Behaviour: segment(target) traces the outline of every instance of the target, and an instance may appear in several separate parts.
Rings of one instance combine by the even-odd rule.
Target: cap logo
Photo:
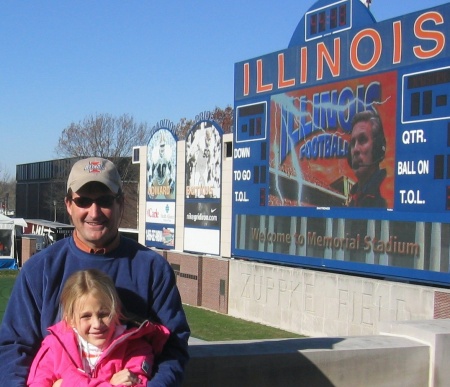
[[[85,184],[93,182],[101,183],[111,190],[114,193],[118,193],[122,188],[121,178],[114,164],[109,160],[97,157],[90,158],[77,161],[72,167],[67,184],[67,190],[71,189],[73,193],[81,189]]]
[[[90,161],[88,165],[84,168],[84,170],[90,173],[100,173],[105,170],[105,165],[100,161]]]

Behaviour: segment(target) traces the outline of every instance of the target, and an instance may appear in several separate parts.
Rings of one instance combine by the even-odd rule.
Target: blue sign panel
[[[450,3],[378,23],[361,1],[333,1],[319,0],[299,22],[287,49],[235,64],[235,123],[233,173],[233,224],[232,255],[246,258],[440,284],[450,284],[449,268],[450,204],[450,49],[447,39],[450,28]]]

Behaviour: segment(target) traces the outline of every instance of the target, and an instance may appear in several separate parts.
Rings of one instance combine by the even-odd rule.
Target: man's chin
[[[109,240],[107,231],[108,230],[105,229],[98,231],[91,231],[87,233],[86,234],[87,239],[90,244],[94,246],[97,246],[97,248],[100,248],[104,247],[105,243]]]
[[[353,168],[354,173],[358,179],[366,174],[367,174],[368,168],[367,166],[361,166],[358,164],[359,165],[354,165]]]
[[[107,229],[103,228],[98,228],[94,229],[89,229],[87,233],[91,239],[96,240],[101,239],[106,233],[107,235]]]

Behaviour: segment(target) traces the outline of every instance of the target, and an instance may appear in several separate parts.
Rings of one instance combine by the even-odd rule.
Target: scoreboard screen
[[[450,119],[449,99],[450,89],[450,67],[440,69],[436,69],[403,75],[403,87],[402,92],[405,103],[402,107],[402,123],[445,119]]]
[[[233,154],[232,256],[256,260],[437,284],[449,285],[450,219],[450,51],[447,39],[450,26],[450,3],[378,23],[361,1],[334,1],[318,0],[300,20],[287,49],[235,63],[235,126]]]

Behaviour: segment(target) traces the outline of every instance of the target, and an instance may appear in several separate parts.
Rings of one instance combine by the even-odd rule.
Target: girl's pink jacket
[[[123,334],[116,338],[102,354],[92,374],[88,375],[84,372],[78,344],[76,336],[72,328],[62,321],[49,328],[51,334],[46,336],[32,364],[27,384],[33,387],[51,387],[56,380],[63,379],[62,386],[83,387],[91,387],[95,386],[102,387],[111,386],[109,381],[114,374],[126,368],[139,376],[141,382],[135,386],[145,387],[147,382],[151,377],[154,360],[154,355],[160,353],[170,334],[167,328],[158,324],[153,324],[147,321],[137,327],[126,330]]]

